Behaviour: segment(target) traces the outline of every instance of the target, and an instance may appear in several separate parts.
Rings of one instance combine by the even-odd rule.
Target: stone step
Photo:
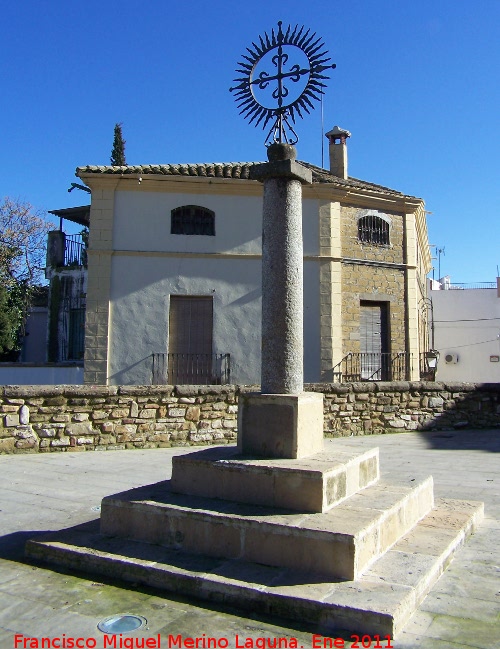
[[[181,493],[274,507],[280,507],[305,512],[325,512],[360,490],[375,483],[379,478],[379,454],[378,447],[361,452],[339,443],[332,452],[323,452],[301,459],[258,459],[241,456],[235,447],[216,447],[174,457],[172,471],[172,490]]]
[[[367,634],[393,637],[399,633],[452,559],[456,551],[483,517],[483,503],[438,499],[434,509],[383,556],[359,580],[333,580],[295,569],[272,567],[236,559],[227,560],[179,551],[147,543],[104,536],[86,526],[39,537],[26,543],[26,554],[31,560],[161,589],[174,593],[265,614],[313,624],[315,632],[327,635],[337,630],[346,630],[360,635]]]
[[[340,579],[356,579],[378,558],[430,511],[433,505],[433,480],[429,477],[421,480],[403,480],[393,483],[380,482],[364,489],[325,513],[303,513],[287,510],[172,493],[168,482],[132,490],[128,492],[103,498],[101,510],[101,534],[115,536],[162,545],[168,548],[231,559],[239,559],[271,566],[295,568]]]

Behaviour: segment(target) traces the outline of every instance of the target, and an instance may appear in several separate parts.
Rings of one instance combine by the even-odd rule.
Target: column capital
[[[262,182],[269,179],[299,180],[303,184],[312,184],[312,172],[307,168],[295,160],[291,159],[283,159],[255,165],[250,170],[250,179]]]

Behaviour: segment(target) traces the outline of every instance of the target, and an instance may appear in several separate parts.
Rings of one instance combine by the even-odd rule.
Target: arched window
[[[208,209],[200,206],[192,205],[188,205],[175,208],[171,212],[171,234],[190,235],[202,235],[215,236],[215,213]]]
[[[367,243],[377,245],[390,245],[390,240],[389,234],[390,232],[390,226],[388,222],[379,216],[370,214],[363,217],[358,220],[358,240],[363,243]]]

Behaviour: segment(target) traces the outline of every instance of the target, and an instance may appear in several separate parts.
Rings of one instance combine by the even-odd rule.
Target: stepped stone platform
[[[240,502],[287,508],[304,512],[325,512],[365,487],[375,483],[380,478],[378,447],[361,453],[338,446],[335,452],[315,454],[303,459],[258,459],[241,456],[235,447],[211,448],[173,458],[172,479],[172,490],[181,493]]]
[[[167,483],[105,498],[102,503],[101,516],[101,533],[108,536],[127,537],[183,551],[199,553],[214,557],[237,558],[267,565],[293,568],[299,566],[304,570],[334,578],[355,579],[399,538],[410,530],[433,506],[432,477],[413,486],[401,483],[391,485],[384,482],[367,488],[325,514],[304,514],[287,510],[238,503],[222,500],[172,494]]]
[[[358,454],[339,443],[332,453],[317,454],[300,460],[265,460],[239,456],[235,448],[213,448],[174,458],[172,480],[106,497],[102,502],[100,531],[86,528],[63,531],[27,542],[26,554],[33,559],[116,578],[311,624],[324,633],[341,629],[361,633],[393,636],[398,633],[483,516],[483,503],[441,499],[434,503],[432,477],[392,482],[379,478],[378,448]]]

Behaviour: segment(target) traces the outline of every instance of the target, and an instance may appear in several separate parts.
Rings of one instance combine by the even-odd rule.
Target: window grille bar
[[[358,238],[360,242],[381,245],[389,245],[389,223],[383,219],[375,215],[368,215],[358,220]]]
[[[190,205],[175,208],[171,212],[171,234],[198,235],[215,236],[215,213],[208,209],[200,206]]]

